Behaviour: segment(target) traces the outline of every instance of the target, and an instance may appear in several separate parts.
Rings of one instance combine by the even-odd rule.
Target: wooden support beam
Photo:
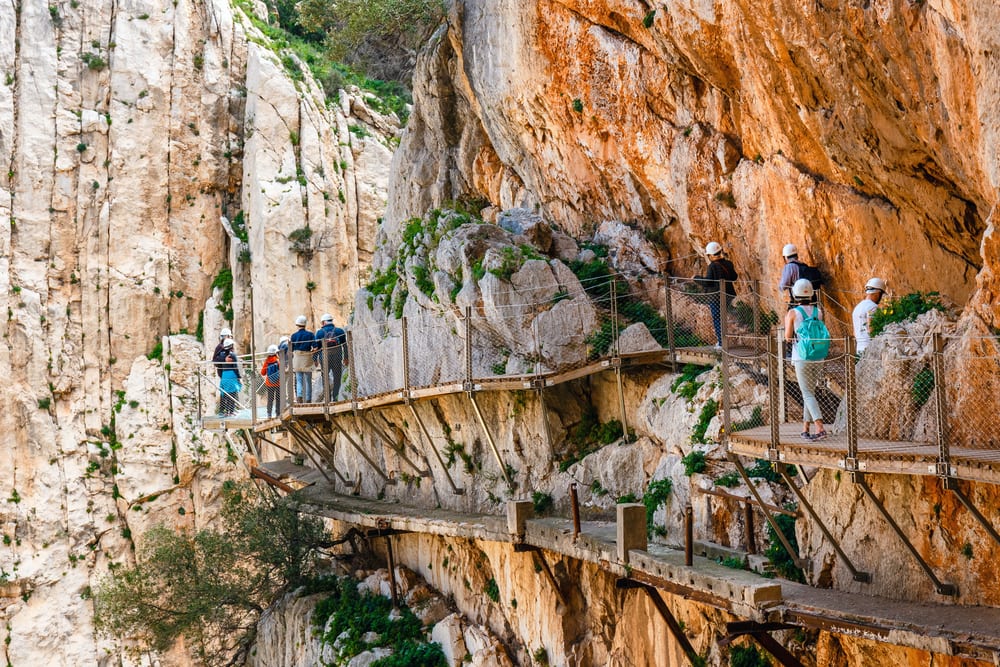
[[[341,433],[352,447],[357,451],[377,474],[382,477],[387,484],[396,484],[396,479],[390,479],[386,473],[379,467],[363,449],[339,423],[337,419],[332,419],[331,423],[335,429]]]
[[[297,424],[293,427],[291,420],[288,425],[289,432],[302,448],[305,454],[313,465],[332,486],[334,483],[333,479],[329,476],[321,463],[314,458],[312,450],[312,446],[307,439],[297,432],[298,426]],[[322,454],[319,458],[322,459]]]

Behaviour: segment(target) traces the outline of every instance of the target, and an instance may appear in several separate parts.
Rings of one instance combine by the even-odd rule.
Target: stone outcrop
[[[11,664],[99,664],[116,647],[93,635],[91,593],[112,563],[130,562],[146,528],[157,523],[195,529],[212,521],[221,479],[246,474],[239,464],[243,452],[199,428],[197,369],[206,354],[195,333],[211,344],[229,314],[241,353],[275,340],[300,312],[314,319],[327,310],[343,323],[374,247],[376,221],[382,212],[397,121],[377,113],[364,92],[352,87],[327,100],[302,63],[277,50],[241,9],[224,0],[120,6],[99,0],[66,2],[8,4],[0,8],[0,206],[0,298],[6,315],[0,357],[3,447],[3,544],[0,562],[2,622],[9,632],[4,655]],[[212,409],[216,398],[204,395],[204,407]],[[180,651],[171,664],[185,663]]]

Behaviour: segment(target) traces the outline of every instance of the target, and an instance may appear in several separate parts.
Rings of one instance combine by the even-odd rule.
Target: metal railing
[[[787,308],[782,296],[765,295],[756,282],[738,281],[707,293],[699,280],[634,273],[620,273],[577,280],[571,273],[546,286],[485,290],[475,307],[442,306],[422,311],[418,317],[358,322],[348,328],[346,344],[318,341],[321,348],[310,355],[311,393],[297,389],[291,352],[280,352],[280,410],[296,405],[331,406],[395,394],[407,399],[431,387],[467,391],[494,386],[505,389],[537,387],[536,380],[582,369],[619,368],[623,357],[652,352],[651,361],[677,362],[686,351],[706,363],[720,354],[724,379],[722,412],[726,434],[768,426],[774,444],[800,433],[781,426],[803,421],[803,399],[794,365],[787,357],[788,347],[781,339],[780,316]],[[970,340],[937,336],[903,358],[856,356],[847,323],[826,312],[825,320],[833,338],[830,352],[824,361],[806,365],[816,380],[815,397],[830,444],[842,443],[856,458],[859,440],[935,444],[945,465],[949,445],[998,450],[996,397],[1000,388],[1000,360],[997,337]],[[239,356],[240,389],[232,397],[237,414],[229,418],[256,421],[269,417],[262,367],[266,354]],[[215,366],[207,361],[199,371],[200,417],[213,417],[213,398],[222,394]],[[971,381],[980,388],[976,391],[963,390]]]

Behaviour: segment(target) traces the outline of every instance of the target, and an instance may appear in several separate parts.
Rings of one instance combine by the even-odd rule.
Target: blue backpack
[[[269,382],[275,385],[279,383],[280,379],[280,375],[279,364],[276,360],[267,365],[266,373],[268,382]]]
[[[819,308],[814,306],[812,315],[807,315],[805,311],[800,305],[796,307],[802,316],[803,320],[796,330],[797,341],[796,346],[799,357],[808,361],[820,361],[825,359],[829,352],[831,342],[829,330],[823,322],[815,316]]]

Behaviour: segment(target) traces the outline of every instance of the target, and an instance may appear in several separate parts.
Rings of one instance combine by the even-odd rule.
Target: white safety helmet
[[[798,251],[796,246],[791,243],[787,243],[783,248],[782,255],[786,258],[798,255]]]
[[[878,277],[874,277],[867,282],[865,286],[865,293],[872,293],[876,291],[886,292],[885,291],[886,286],[884,281]]]
[[[232,331],[228,328],[223,328],[220,332],[219,336],[220,340],[228,337],[232,337]]]
[[[289,336],[285,335],[280,337],[279,341],[279,345],[283,343],[286,343],[290,341],[290,340]]]
[[[300,327],[304,327],[307,323],[307,319],[305,315],[298,315],[295,320],[295,325]]]
[[[720,254],[723,250],[721,245],[717,242],[713,241],[713,242],[708,243],[705,249],[705,254],[712,256]]]
[[[228,338],[223,341],[222,345],[224,349],[231,349],[234,345],[234,341],[232,338]]]
[[[811,281],[805,278],[801,278],[793,284],[792,289],[793,296],[797,298],[801,298],[805,299],[813,297],[815,291],[811,282]]]
[[[333,317],[330,313],[326,313],[322,315],[321,320],[320,319],[321,324],[324,324],[328,322],[333,324]]]
[[[267,348],[267,353],[270,354],[276,354],[278,351],[278,346],[273,344]]]

